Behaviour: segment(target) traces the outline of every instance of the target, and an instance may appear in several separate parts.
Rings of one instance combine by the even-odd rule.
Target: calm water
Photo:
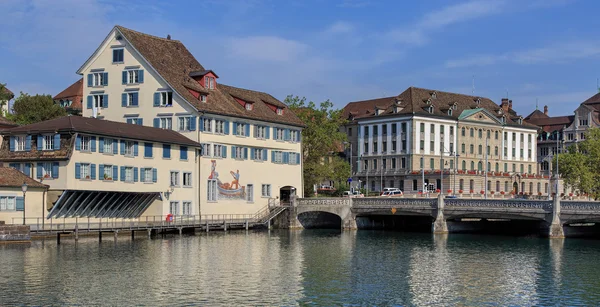
[[[140,238],[132,241],[127,237],[119,237],[116,243],[107,237],[100,245],[95,237],[85,238],[76,243],[71,238],[64,238],[58,247],[54,240],[35,241],[30,245],[0,245],[0,305],[164,305],[244,306],[249,305],[285,306],[302,305],[329,306],[527,306],[531,305],[600,306],[600,241],[570,239],[553,241],[547,239],[462,235],[439,236],[376,231],[349,232],[306,230],[301,231],[202,233],[192,236],[173,236],[151,240]]]

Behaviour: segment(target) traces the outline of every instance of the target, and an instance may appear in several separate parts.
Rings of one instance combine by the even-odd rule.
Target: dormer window
[[[435,91],[431,94],[431,98],[435,98],[434,99],[437,97],[437,92]]]
[[[431,98],[429,98],[428,100],[427,98],[426,104],[430,105],[431,103]]]
[[[433,106],[429,106],[428,108],[428,112],[431,114],[432,114],[434,109]]]
[[[245,109],[250,111],[253,110],[253,104],[249,103],[246,103],[245,105]]]
[[[206,78],[205,76],[205,87],[208,89],[214,89],[215,87],[215,79],[216,78],[207,76]]]
[[[207,100],[207,96],[205,95],[200,95],[200,101],[202,102],[206,102]]]
[[[451,116],[452,116],[452,109],[449,109],[447,112],[448,115]]]
[[[452,106],[452,109],[456,110],[457,108],[457,102],[454,102]]]
[[[277,115],[283,115],[283,108],[278,107],[276,111]]]
[[[477,98],[476,101],[477,106],[481,105],[480,104],[480,98]]]
[[[501,117],[501,121],[504,125],[506,122],[506,117],[504,116]]]
[[[518,124],[523,124],[523,119],[524,118],[520,117],[518,119]]]
[[[375,111],[375,115],[379,115],[383,112],[381,112],[382,110],[378,108],[376,108]]]

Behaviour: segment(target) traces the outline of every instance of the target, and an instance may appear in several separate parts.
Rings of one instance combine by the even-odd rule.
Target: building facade
[[[66,110],[68,114],[77,115],[81,115],[82,110],[83,98],[83,78],[81,78],[55,96],[53,98],[54,103],[62,107]]]
[[[200,177],[197,187],[200,197],[202,214],[245,214],[254,213],[267,205],[270,199],[288,200],[291,194],[302,195],[301,131],[303,124],[283,103],[266,93],[228,86],[217,82],[218,76],[214,71],[205,69],[193,56],[180,41],[153,36],[116,26],[78,71],[83,77],[84,105],[82,111],[83,116],[177,131],[191,140],[201,143],[200,158],[196,166]]]
[[[360,181],[363,186],[370,190],[380,191],[384,187],[396,187],[408,193],[417,193],[423,190],[441,190],[445,193],[479,194],[486,190],[485,194],[526,194],[537,195],[548,193],[546,182],[537,169],[536,148],[537,127],[526,122],[512,108],[512,102],[505,98],[500,105],[486,98],[411,87],[397,96],[349,103],[343,111],[350,121],[345,128],[353,147],[353,167],[355,179]]]
[[[10,100],[14,97],[14,93],[7,88],[2,86],[1,90],[4,92],[2,93],[10,99],[6,100],[0,100],[0,117],[4,116],[9,113],[10,109]]]
[[[48,186],[41,183],[29,177],[13,168],[5,167],[0,167],[0,220],[8,224],[21,224],[25,216],[28,222],[32,222],[31,217],[38,217],[42,216],[44,208],[43,204],[45,200]],[[24,195],[22,188],[23,183],[27,185],[27,190]]]

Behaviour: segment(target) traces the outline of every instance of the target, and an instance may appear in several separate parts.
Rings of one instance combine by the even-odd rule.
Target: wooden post
[[[178,228],[179,232],[180,237],[182,234],[182,232],[183,228],[181,227]]]
[[[134,240],[135,238],[135,232],[133,229],[131,232],[131,240]]]
[[[102,231],[99,231],[99,242],[102,242]]]
[[[78,241],[79,238],[78,233],[78,226],[76,223],[75,228],[75,241]]]
[[[223,226],[224,224],[224,231],[227,231],[227,224],[225,220]]]
[[[60,234],[61,233],[57,232],[57,244],[60,245]]]
[[[147,229],[148,238],[151,239],[152,235],[152,229],[148,228],[150,229]]]
[[[114,232],[114,240],[117,241],[118,233],[118,232],[116,229]]]
[[[249,224],[247,220],[245,222],[245,230],[247,231],[249,228]]]
[[[208,234],[209,230],[209,223],[207,219],[206,224],[206,231]]]

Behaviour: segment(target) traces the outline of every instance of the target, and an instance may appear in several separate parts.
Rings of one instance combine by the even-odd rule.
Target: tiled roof
[[[72,99],[72,103],[70,107],[71,109],[82,110],[82,105],[80,99],[74,99],[72,98],[77,96],[82,97],[83,95],[83,78],[81,78],[64,90],[55,96],[52,100],[58,100],[68,98]]]
[[[545,119],[550,117],[541,111],[537,109],[535,110],[527,116],[524,119],[531,123],[531,120],[541,119]]]
[[[131,124],[78,116],[65,116],[50,120],[5,130],[3,134],[35,134],[47,132],[55,133],[58,132],[76,132],[121,138],[136,140],[151,141],[170,144],[177,144],[187,146],[200,147],[199,143],[195,142],[175,131],[171,130]]]
[[[18,125],[13,122],[4,117],[0,116],[0,126],[16,126]]]
[[[350,115],[355,119],[379,116],[416,115],[432,116],[446,118],[458,119],[461,114],[466,110],[471,110],[479,108],[484,109],[498,118],[502,116],[499,112],[502,108],[497,104],[488,98],[433,90],[414,87],[410,87],[396,97],[388,97],[349,103],[344,109],[344,115],[347,119]],[[524,121],[522,125],[517,123],[518,116],[514,110],[509,110],[506,115],[506,121],[507,125],[534,128],[535,126]],[[375,108],[385,109],[379,115],[375,115]],[[427,109],[433,105],[433,112],[429,113]],[[452,115],[448,115],[448,110],[455,106],[452,111]],[[397,113],[394,113],[394,106],[398,107]]]
[[[302,121],[284,104],[268,94],[224,85],[219,83],[215,89],[208,90],[201,86],[190,74],[207,71],[194,57],[180,41],[162,38],[142,33],[116,25],[117,29],[126,39],[172,87],[175,91],[200,112],[225,115],[266,121],[299,126],[303,125]],[[236,101],[234,97],[255,103],[253,110],[247,110]],[[191,90],[208,93],[207,102],[202,102],[189,91]],[[284,109],[283,115],[279,115],[266,104],[271,104]]]
[[[6,167],[0,166],[0,187],[16,187],[20,188],[25,182],[29,187],[42,188],[48,188],[48,186],[37,181],[27,176],[21,172],[13,168]]]
[[[528,122],[542,128],[542,130],[546,132],[550,132],[562,129],[571,125],[574,119],[574,116],[559,116],[555,117],[537,118],[528,120]]]
[[[14,93],[6,87],[5,86],[3,90],[6,94],[7,93],[12,97],[14,97]]]
[[[600,103],[600,92],[596,94],[584,101],[583,104],[587,104]]]

